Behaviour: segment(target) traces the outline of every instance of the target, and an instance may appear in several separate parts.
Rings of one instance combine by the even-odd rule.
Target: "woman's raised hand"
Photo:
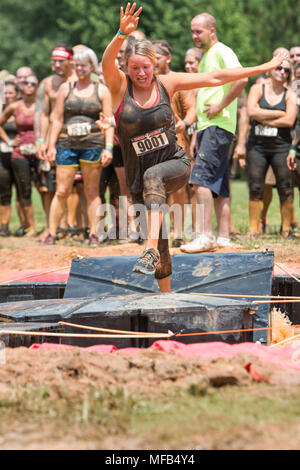
[[[142,7],[138,8],[138,9],[135,13],[136,3],[130,4],[132,3],[127,3],[127,5],[125,11],[125,13],[123,7],[121,7],[120,12],[120,31],[125,34],[130,34],[137,28],[139,20],[139,16],[142,11]]]

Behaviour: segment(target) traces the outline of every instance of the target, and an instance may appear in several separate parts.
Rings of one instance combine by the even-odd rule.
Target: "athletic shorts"
[[[230,148],[234,135],[227,131],[216,126],[212,126],[204,130],[199,131],[197,135],[198,151],[194,163],[190,179],[190,184],[193,184],[210,189],[214,197],[222,196],[223,197],[229,197],[229,176],[228,157]]]
[[[57,166],[63,166],[80,167],[81,164],[100,164],[101,160],[101,154],[102,150],[101,148],[91,149],[69,149],[58,147],[57,146],[56,163]]]

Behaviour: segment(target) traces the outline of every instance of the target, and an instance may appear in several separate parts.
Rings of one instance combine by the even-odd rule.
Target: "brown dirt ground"
[[[135,243],[121,243],[105,244],[100,247],[92,248],[82,243],[62,240],[53,246],[45,246],[36,238],[16,237],[0,238],[0,259],[1,271],[10,270],[17,270],[38,269],[45,268],[45,270],[66,267],[66,271],[71,265],[72,259],[78,255],[85,257],[126,256],[136,255],[142,252],[142,247]],[[265,246],[261,244],[254,245],[253,251],[261,251],[265,248],[274,252],[274,262],[300,264],[300,245],[292,240],[284,243],[271,243],[267,240]],[[234,243],[232,247],[228,248],[220,249],[216,252],[240,252],[247,251],[244,245],[239,243]],[[170,248],[171,255],[181,253],[180,248]]]
[[[24,386],[33,392],[42,388],[47,389],[47,400],[62,401],[67,397],[67,401],[83,398],[91,387],[103,391],[121,389],[137,394],[144,393],[158,399],[169,393],[172,387],[186,389],[193,383],[203,390],[213,387],[221,388],[227,385],[235,386],[241,390],[247,389],[247,393],[256,400],[260,395],[259,386],[244,369],[250,360],[258,374],[264,377],[270,388],[270,394],[276,395],[276,390],[281,390],[285,387],[293,387],[300,391],[300,375],[262,362],[253,356],[241,354],[229,359],[200,360],[199,356],[187,359],[174,355],[152,350],[132,355],[118,352],[113,354],[100,354],[76,348],[58,351],[45,351],[29,350],[22,347],[6,350],[6,363],[0,367],[0,400],[8,396],[16,400],[24,391]],[[22,413],[22,401],[19,397],[19,414],[10,418],[5,422],[0,419],[0,449],[33,450],[63,450],[96,450],[187,449],[220,450],[267,450],[284,449],[295,450],[300,448],[300,423],[296,421],[288,424],[283,422],[266,423],[262,422],[236,425],[231,429],[231,433],[211,429],[204,434],[200,432],[184,436],[179,432],[171,441],[157,431],[149,436],[128,435],[126,425],[117,429],[109,422],[109,433],[98,432],[95,424],[88,426],[81,423],[70,426],[54,415],[48,420],[37,417],[31,419]]]
[[[22,348],[6,349],[6,363],[0,366],[0,399],[8,395],[17,396],[26,384],[34,388],[40,386],[49,387],[51,399],[59,398],[67,390],[69,396],[75,398],[83,395],[90,385],[106,389],[122,386],[130,390],[150,390],[163,394],[166,387],[175,386],[184,387],[195,380],[203,386],[219,386],[227,383],[239,386],[252,386],[253,380],[243,366],[249,362],[254,362],[255,368],[268,382],[272,386],[300,386],[300,373],[285,372],[277,367],[261,363],[258,359],[240,356],[233,359],[221,359],[204,363],[197,358],[187,359],[155,351],[146,350],[134,356],[117,353],[110,355],[103,355],[78,349],[59,351],[38,351]],[[300,424],[296,423],[291,427],[279,422],[266,432],[263,424],[238,427],[230,437],[213,432],[204,436],[195,436],[194,441],[187,444],[180,440],[175,443],[164,443],[162,448],[155,439],[145,442],[138,437],[132,438],[126,437],[126,431],[116,436],[108,435],[100,440],[92,432],[85,436],[78,426],[66,433],[57,432],[57,427],[53,418],[50,424],[25,420],[20,412],[20,418],[0,425],[0,449],[139,449],[180,448],[231,449],[300,449]],[[64,267],[70,268],[72,258],[77,256],[90,257],[133,255],[138,254],[142,251],[142,247],[136,244],[117,244],[94,248],[81,244],[72,245],[68,242],[60,242],[54,246],[44,246],[34,238],[1,238],[0,259],[1,271],[37,269],[47,270]],[[268,250],[274,250],[275,262],[300,264],[300,247],[291,242],[289,246],[268,245]],[[233,248],[219,251],[246,251],[243,246],[237,245]],[[173,249],[172,253],[180,253],[180,249]]]

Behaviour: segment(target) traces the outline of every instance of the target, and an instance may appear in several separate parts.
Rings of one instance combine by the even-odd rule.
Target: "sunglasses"
[[[31,85],[32,87],[36,87],[37,85],[37,83],[35,82],[24,80],[22,83],[25,85]]]
[[[282,66],[279,66],[275,69],[279,71],[285,70],[284,71],[285,73],[289,73],[290,72],[290,68],[286,68]]]

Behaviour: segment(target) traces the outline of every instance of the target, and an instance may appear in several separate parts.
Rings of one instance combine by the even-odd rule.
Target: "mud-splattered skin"
[[[131,81],[128,77],[128,86],[118,119],[117,133],[120,141],[126,173],[127,181],[132,197],[133,203],[145,204],[148,210],[154,204],[159,206],[166,203],[167,195],[174,192],[187,183],[190,173],[190,160],[177,142],[174,117],[171,109],[169,95],[160,81],[156,79],[158,96],[157,103],[149,108],[142,108],[134,101]],[[161,230],[158,245],[158,249],[160,253],[160,263],[156,270],[155,276],[159,279],[167,278],[172,272],[168,243],[168,239],[163,239]]]

